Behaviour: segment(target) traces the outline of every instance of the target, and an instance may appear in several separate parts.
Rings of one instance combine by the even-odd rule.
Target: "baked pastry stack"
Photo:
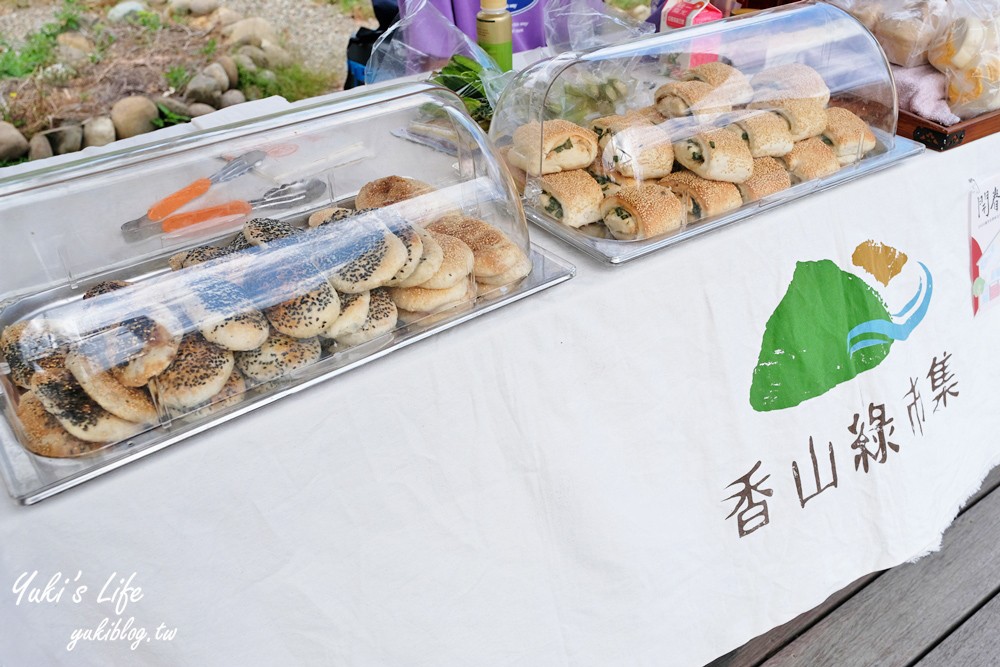
[[[426,227],[406,219],[406,201],[435,192],[427,183],[392,175],[365,185],[355,199],[360,209],[334,207],[313,213],[304,227],[265,217],[248,220],[237,234],[221,243],[187,249],[170,257],[167,264],[175,272],[136,286],[120,279],[88,286],[79,305],[80,319],[69,324],[42,318],[18,322],[0,332],[0,352],[20,393],[16,408],[25,447],[43,457],[85,456],[173,419],[204,417],[238,404],[254,387],[269,386],[305,371],[328,355],[378,339],[386,342],[400,324],[452,316],[456,307],[473,304],[480,293],[505,288],[528,275],[533,267],[526,253],[504,233],[484,220],[453,214],[441,215]],[[582,176],[601,200],[600,186],[582,169],[551,174],[571,179]],[[592,163],[597,139],[584,157]],[[584,217],[597,219],[596,207]]]
[[[832,91],[818,71],[799,62],[773,66],[750,77],[723,61],[697,65],[655,91],[656,105],[592,119],[586,129],[562,120],[529,123],[516,131],[507,158],[517,153],[520,173],[533,187],[529,188],[537,211],[590,237],[638,240],[671,233],[685,225],[730,212],[808,180],[823,178],[858,160],[876,148],[876,138],[868,124],[848,109],[829,106]],[[597,140],[598,158],[580,168],[581,159],[555,170],[534,151],[529,162],[527,149],[517,147],[528,136],[534,141],[557,128],[562,134],[544,144],[545,149],[563,136],[586,136],[589,131]]]

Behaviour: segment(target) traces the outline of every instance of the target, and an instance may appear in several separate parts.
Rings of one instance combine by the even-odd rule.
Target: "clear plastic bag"
[[[883,48],[890,62],[905,67],[913,67],[928,63],[927,54],[928,48],[937,35],[948,7],[946,0],[904,0],[882,4],[882,14],[877,17],[873,32]]]
[[[431,80],[452,90],[461,96],[473,118],[487,129],[492,113],[492,109],[513,73],[504,73],[488,54],[446,18],[428,0],[422,0],[407,7],[405,15],[374,44],[365,72],[365,84],[371,84],[406,77],[429,75]]]
[[[554,54],[569,51],[585,50],[633,40],[654,32],[655,28],[651,23],[641,22],[619,13],[615,13],[601,0],[548,0],[544,9],[544,24],[547,46]]]
[[[830,4],[842,9],[850,14],[860,21],[868,30],[874,33],[877,25],[882,18],[883,12],[883,3],[877,1],[867,0],[828,0]]]
[[[946,75],[948,105],[954,113],[963,119],[974,117],[1000,108],[1000,1],[953,0],[949,5],[947,14],[942,19],[939,33],[930,45],[928,55],[931,64]]]

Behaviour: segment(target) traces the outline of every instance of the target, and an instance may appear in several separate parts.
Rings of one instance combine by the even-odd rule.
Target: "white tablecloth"
[[[535,231],[534,242],[578,263],[576,279],[249,415],[30,508],[0,501],[0,665],[204,664],[499,665],[700,665],[810,608],[860,575],[906,561],[935,547],[960,505],[999,458],[995,348],[1000,314],[987,310],[974,318],[970,307],[967,240],[968,180],[997,170],[998,136],[943,154],[930,154],[625,266],[608,268]],[[900,249],[932,270],[935,293],[925,321],[880,366],[794,409],[763,413],[750,409],[748,394],[766,323],[788,286],[797,262],[829,259],[846,270],[855,246],[870,238]],[[893,450],[868,473],[855,470],[849,425],[873,403],[885,404],[894,420]],[[926,385],[924,434],[911,433],[903,393],[947,352],[958,393],[938,412]],[[759,462],[770,523],[740,538],[730,484]],[[789,466],[797,461],[806,492],[816,489],[807,449],[812,436],[820,463],[834,447],[840,483],[800,506]],[[128,605],[113,590],[131,576]]]

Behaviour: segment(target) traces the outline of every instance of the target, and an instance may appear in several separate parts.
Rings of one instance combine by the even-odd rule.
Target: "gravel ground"
[[[281,33],[288,51],[299,58],[306,68],[322,71],[332,71],[339,88],[346,75],[346,46],[349,38],[361,24],[340,12],[334,5],[322,0],[223,0],[222,5],[239,12],[246,17],[259,16],[271,22]],[[58,1],[33,0],[27,8],[17,7],[14,0],[0,0],[0,39],[17,45],[20,36],[36,31],[44,24],[52,21],[56,10],[62,3]]]

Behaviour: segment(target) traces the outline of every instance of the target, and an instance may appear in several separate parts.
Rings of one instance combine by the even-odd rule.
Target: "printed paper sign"
[[[970,199],[970,266],[972,285],[973,309],[975,314],[988,305],[1000,302],[1000,232],[1000,173],[984,181],[971,179],[972,189]]]

